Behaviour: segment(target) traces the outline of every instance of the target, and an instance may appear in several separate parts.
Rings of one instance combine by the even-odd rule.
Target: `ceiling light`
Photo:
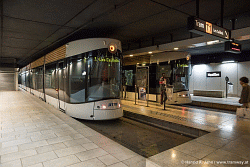
[[[232,60],[230,61],[224,61],[221,63],[234,63],[236,61]]]
[[[174,50],[178,50],[180,48],[174,48]]]
[[[150,52],[147,53],[152,54],[151,50]]]
[[[130,56],[131,57],[133,57],[132,53]]]
[[[212,41],[208,41],[207,44],[208,45],[212,45],[220,42],[218,41],[220,40],[216,40]]]
[[[196,47],[206,46],[206,42],[201,42],[203,43],[192,44]]]

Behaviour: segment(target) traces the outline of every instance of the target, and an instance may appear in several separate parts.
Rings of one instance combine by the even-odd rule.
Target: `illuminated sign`
[[[206,21],[204,21],[198,18],[193,17],[189,17],[188,20],[188,28],[190,32],[196,33],[202,35],[211,35],[224,39],[230,39],[230,31],[228,30],[213,24]]]
[[[228,41],[226,42],[225,43],[225,52],[236,53],[241,53],[241,44],[240,44],[233,42]]]
[[[105,62],[119,63],[121,61],[117,58],[106,58],[98,57],[100,58],[94,57],[94,61]]]
[[[206,75],[207,73],[207,77],[221,77],[221,72],[207,72]]]

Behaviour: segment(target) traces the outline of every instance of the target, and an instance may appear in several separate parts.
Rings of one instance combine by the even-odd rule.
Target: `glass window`
[[[25,72],[22,72],[21,75],[21,84],[24,86],[26,86],[26,82],[24,81],[26,81],[26,77],[25,74],[26,76]]]
[[[133,86],[133,76],[134,78],[133,74],[133,70],[125,70],[125,73],[126,81],[125,85],[129,86]]]
[[[30,88],[35,89],[35,76],[33,72],[34,72],[34,69],[31,69],[30,72]]]
[[[20,76],[22,76],[21,72],[19,72],[18,77],[18,84],[22,84],[22,77]]]
[[[188,91],[188,83],[189,73],[188,75],[189,70],[189,66],[186,64],[181,64],[181,65],[174,69],[174,79],[173,84],[174,88],[174,92],[184,91]]]
[[[87,70],[88,72],[88,84],[87,101],[92,101],[111,98],[119,98],[120,96],[120,92],[121,80],[120,76],[121,72],[120,65],[120,55],[121,55],[119,51],[115,54],[111,54],[108,50],[109,49],[99,49],[101,50],[96,50],[89,53],[89,57],[87,62],[88,64]]]
[[[25,74],[26,78],[26,87],[30,87],[30,76],[29,71],[24,72],[27,74]]]
[[[83,55],[79,55],[71,58],[69,67],[70,79],[70,91],[71,89],[70,98],[70,102],[72,103],[76,103],[85,102],[86,84],[85,80],[86,78],[86,74],[87,74],[85,66],[86,66],[86,62],[87,58]]]
[[[35,90],[40,91],[38,92],[43,92],[43,67],[37,67],[39,68],[35,68],[33,73],[34,75],[35,86]]]
[[[46,94],[56,98],[58,98],[58,94],[57,93],[56,88],[58,88],[57,84],[58,86],[56,75],[56,73],[60,70],[56,68],[56,63],[54,63],[52,64],[46,65],[45,68],[45,92]]]

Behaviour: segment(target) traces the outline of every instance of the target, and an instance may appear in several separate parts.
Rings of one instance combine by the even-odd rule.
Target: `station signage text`
[[[230,31],[228,30],[213,24],[206,21],[204,21],[198,18],[193,17],[189,17],[188,20],[188,27],[189,31],[199,34],[204,35],[212,35],[226,40],[230,39]]]
[[[220,71],[218,72],[209,72],[205,73],[208,74],[205,76],[210,77],[221,77],[221,72]]]

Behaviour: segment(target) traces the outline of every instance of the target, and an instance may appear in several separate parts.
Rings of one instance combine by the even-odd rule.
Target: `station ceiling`
[[[187,30],[187,18],[190,16],[196,16],[196,0],[62,0],[1,0],[1,55],[0,57],[1,65],[7,64],[13,61],[19,67],[25,66],[29,63],[62,45],[70,41],[78,39],[96,37],[107,37],[121,40],[123,49],[125,51],[156,45],[197,37],[200,35],[192,34]],[[223,27],[232,30],[232,19],[235,19],[235,29],[250,27],[250,0],[224,0]],[[214,24],[220,25],[221,9],[221,0],[199,0],[199,18],[210,22]],[[194,54],[201,53],[203,48],[206,53],[214,49],[201,47],[199,50],[188,50]],[[244,40],[243,50],[250,49],[250,44],[249,40]]]

